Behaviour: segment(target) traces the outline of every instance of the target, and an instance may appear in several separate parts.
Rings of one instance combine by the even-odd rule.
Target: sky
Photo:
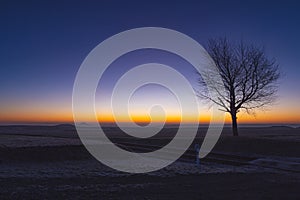
[[[238,117],[239,123],[269,123],[300,124],[300,81],[298,77],[300,73],[300,41],[299,14],[300,2],[287,1],[278,1],[175,1],[0,1],[0,8],[0,102],[0,123],[49,123],[72,122],[72,95],[73,85],[78,69],[89,52],[101,42],[113,35],[129,29],[141,27],[163,27],[179,31],[193,38],[205,47],[209,39],[227,36],[229,40],[236,42],[242,40],[248,43],[264,47],[268,57],[277,59],[283,76],[279,82],[278,100],[273,105],[250,116],[245,113],[240,113]],[[96,96],[97,102],[97,111],[104,120],[110,121],[110,114],[103,99],[107,99],[116,80],[133,65],[156,61],[170,65],[184,74],[195,88],[197,88],[197,78],[191,66],[168,52],[145,50],[131,53],[122,57],[112,64],[99,84]],[[147,119],[144,106],[149,101],[157,101],[165,105],[169,111],[176,111],[178,103],[166,89],[155,85],[150,85],[139,89],[132,99],[132,112],[139,119]],[[200,104],[200,110],[202,114],[200,120],[208,122],[208,106]],[[172,118],[177,118],[175,113]]]

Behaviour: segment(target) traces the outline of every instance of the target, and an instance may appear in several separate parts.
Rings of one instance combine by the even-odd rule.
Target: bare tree
[[[236,45],[228,42],[227,38],[220,38],[222,39],[212,40],[209,41],[207,50],[214,62],[223,81],[224,85],[225,91],[219,91],[217,87],[212,86],[218,83],[210,82],[213,73],[211,71],[200,75],[203,77],[199,79],[201,89],[199,93],[202,98],[209,100],[221,107],[224,112],[230,113],[232,121],[232,130],[234,136],[238,136],[237,119],[237,113],[242,109],[246,110],[249,114],[254,109],[268,105],[274,101],[276,92],[278,87],[277,82],[280,76],[279,69],[274,59],[268,59],[263,49],[250,45],[246,45],[242,42]],[[209,94],[207,89],[208,85],[215,90],[217,97],[213,97]]]

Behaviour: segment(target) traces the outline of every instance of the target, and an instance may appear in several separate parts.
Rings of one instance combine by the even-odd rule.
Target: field
[[[230,128],[224,128],[222,135],[212,152],[205,158],[201,160],[200,166],[195,166],[195,153],[193,149],[195,143],[201,144],[206,128],[204,127],[199,128],[198,135],[190,149],[177,161],[165,168],[154,172],[143,174],[132,174],[116,171],[102,164],[90,155],[81,143],[75,129],[72,125],[60,125],[56,126],[0,126],[0,199],[22,199],[26,198],[35,199],[80,199],[84,198],[111,199],[220,199],[228,198],[235,199],[299,199],[300,175],[300,129],[282,126],[266,127],[240,127],[240,137],[231,137]],[[145,141],[132,139],[121,134],[117,128],[107,127],[106,132],[114,143],[125,149],[138,152],[155,150],[168,143],[176,131],[176,127],[167,127],[157,136]]]

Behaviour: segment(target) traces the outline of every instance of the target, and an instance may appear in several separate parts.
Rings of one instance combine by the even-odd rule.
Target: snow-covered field
[[[158,171],[142,174],[131,174],[117,171],[106,166],[95,159],[86,151],[72,126],[44,127],[30,126],[0,127],[0,199],[110,199],[212,199],[216,197],[224,199],[256,199],[260,198],[273,199],[299,199],[300,176],[299,171],[300,156],[299,141],[299,128],[262,128],[242,129],[240,137],[230,137],[230,130],[225,129],[220,139],[213,151],[242,156],[250,156],[256,158],[245,165],[235,165],[201,161],[200,166],[196,166],[193,159],[177,161]],[[118,160],[119,164],[127,164],[129,160]],[[146,167],[141,163],[136,163],[137,167]]]
[[[84,161],[69,161],[41,163],[5,163],[0,165],[0,178],[11,178],[15,177],[32,178],[61,178],[84,177],[103,177],[107,176],[112,177],[126,177],[134,175],[117,171],[106,166],[95,160],[86,160]],[[147,173],[148,176],[169,177],[174,177],[180,175],[195,175],[213,173],[253,173],[258,171],[262,172],[277,172],[279,171],[267,168],[260,168],[256,166],[233,166],[221,164],[204,163],[199,166],[201,167],[196,166],[194,163],[190,163],[178,161],[158,171]]]

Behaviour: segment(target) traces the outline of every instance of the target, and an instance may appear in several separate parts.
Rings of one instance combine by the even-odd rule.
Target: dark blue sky
[[[222,36],[226,36],[233,41],[245,40],[247,42],[264,46],[268,55],[277,59],[285,76],[281,81],[282,85],[279,90],[280,100],[280,107],[285,104],[296,105],[300,98],[300,79],[298,78],[300,70],[300,27],[300,4],[294,1],[198,1],[143,1],[0,1],[0,70],[1,74],[0,83],[0,108],[4,114],[18,112],[26,114],[26,109],[22,111],[20,106],[29,107],[36,103],[41,107],[51,105],[57,108],[64,106],[71,106],[72,89],[75,76],[78,69],[83,60],[92,49],[103,40],[119,32],[136,27],[152,26],[170,28],[184,33],[195,39],[204,46],[208,39]],[[0,119],[5,120],[5,116]]]

